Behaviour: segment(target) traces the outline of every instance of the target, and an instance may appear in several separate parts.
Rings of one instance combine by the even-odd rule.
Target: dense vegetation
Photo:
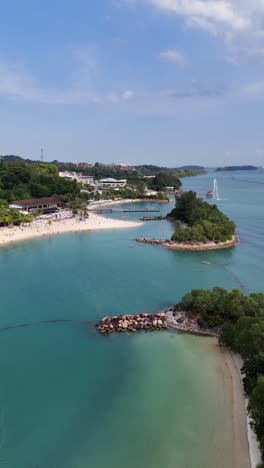
[[[89,175],[98,179],[110,177],[118,179],[126,178],[130,182],[141,180],[145,176],[155,176],[161,173],[167,174],[171,177],[177,178],[181,178],[205,174],[205,171],[201,170],[173,169],[151,165],[143,165],[125,169],[117,165],[107,165],[96,162],[94,166],[88,167],[79,166],[73,163],[61,163],[54,160],[54,164],[58,167],[59,171],[68,171],[81,172],[85,175]],[[172,184],[168,184],[163,186],[165,187]]]
[[[179,190],[182,185],[181,181],[179,180],[178,176],[175,176],[175,172],[172,170],[173,171],[168,171],[166,172],[162,171],[158,173],[157,174],[154,178],[148,179],[144,179],[144,181],[149,189],[151,189],[157,191],[162,191],[166,190],[166,187],[172,187],[176,190]]]
[[[25,215],[21,214],[18,210],[13,208],[11,210],[8,206],[7,202],[4,200],[0,200],[0,227],[3,227],[11,225],[19,225],[22,223],[31,222],[32,220],[32,216],[30,215]]]
[[[194,290],[183,297],[180,303],[175,306],[175,310],[185,310],[189,316],[199,318],[200,323],[204,326],[209,327],[219,327],[220,334],[219,343],[240,354],[244,360],[242,372],[245,376],[243,380],[245,392],[249,399],[248,411],[253,420],[252,425],[258,438],[263,458],[264,459],[264,293],[253,293],[247,296],[238,290],[227,291],[218,287],[216,287],[211,290]],[[263,468],[264,464],[260,465]]]
[[[23,161],[15,163],[6,163],[0,160],[0,198],[10,202],[20,199],[25,199],[45,197],[51,196],[55,194],[59,196],[62,195],[71,194],[73,197],[80,193],[80,188],[76,182],[64,179],[59,177],[57,168],[54,164],[36,163],[27,164]]]
[[[210,204],[197,197],[195,192],[189,191],[176,195],[176,206],[168,216],[184,223],[188,226],[178,227],[172,237],[172,240],[180,242],[186,242],[195,243],[200,242],[204,243],[209,241],[224,242],[231,239],[235,231],[235,224],[214,205],[210,205]]]

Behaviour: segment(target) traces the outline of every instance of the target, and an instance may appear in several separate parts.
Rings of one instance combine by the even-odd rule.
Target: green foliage
[[[72,163],[61,163],[57,161],[54,161],[59,171],[73,171],[78,173],[82,172],[83,174],[92,176],[97,179],[107,178],[108,177],[119,179],[127,179],[129,183],[134,183],[137,181],[142,180],[144,176],[156,176],[161,173],[170,177],[169,180],[193,176],[205,174],[205,171],[198,169],[173,169],[164,167],[160,167],[152,165],[144,165],[136,166],[133,168],[128,168],[125,170],[116,165],[107,165],[97,162],[93,167],[81,167]],[[173,183],[167,183],[162,187],[173,186]],[[144,182],[151,184],[151,179],[144,179]]]
[[[1,161],[0,166],[0,198],[10,202],[20,199],[38,198],[51,196],[55,194],[59,196],[64,196],[69,194],[73,197],[79,196],[81,186],[74,181],[67,180],[63,178],[59,177],[56,165],[38,162],[28,163],[19,160],[18,162],[8,163]]]
[[[175,170],[170,170],[172,171],[163,171],[158,173],[155,177],[156,178],[149,179],[145,179],[148,188],[153,190],[160,191],[164,191],[167,187],[172,186],[176,190],[180,189],[182,185],[181,181],[179,180],[178,176],[175,175]]]
[[[250,397],[248,410],[251,417],[253,421],[252,426],[257,436],[262,454],[263,459],[264,457],[264,375],[259,374],[256,385],[254,388]]]
[[[263,352],[254,355],[250,358],[245,359],[243,365],[241,372],[246,376],[243,378],[243,382],[246,395],[249,397],[257,383],[258,376],[259,374],[263,374],[264,376],[264,354]]]
[[[236,289],[229,291],[219,287],[215,287],[211,290],[195,289],[185,295],[175,307],[178,310],[184,310],[191,316],[198,315],[209,327],[223,325],[220,339],[222,343],[241,352],[243,342],[243,346],[248,345],[252,351],[248,353],[254,353],[254,346],[262,346],[257,342],[263,338],[257,334],[262,332],[262,328],[256,327],[256,324],[264,324],[264,308],[263,304],[264,294],[260,293],[247,296],[240,291]],[[254,334],[254,344],[249,337],[244,336],[245,333]],[[244,351],[242,355],[248,354]],[[264,339],[263,341],[263,349],[264,351]]]
[[[224,242],[231,239],[235,231],[235,224],[225,215],[218,209],[216,205],[211,205],[201,199],[197,198],[196,193],[191,191],[176,195],[176,206],[168,216],[187,224],[187,227],[179,227],[172,236],[172,241],[194,243],[200,242],[204,243],[209,241],[220,242]]]
[[[24,215],[22,214],[17,210],[13,208],[12,209],[8,208],[7,203],[6,205],[2,204],[0,206],[0,226],[3,227],[11,225],[18,225],[22,223],[26,223],[32,221],[32,217],[29,215]]]

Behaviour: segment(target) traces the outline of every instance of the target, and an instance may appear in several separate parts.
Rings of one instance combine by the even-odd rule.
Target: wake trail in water
[[[46,320],[38,322],[31,322],[19,324],[11,325],[4,327],[0,327],[0,332],[5,331],[7,331],[13,329],[23,328],[42,325],[47,324],[60,324],[69,323],[82,324],[87,326],[87,328],[92,330],[92,328],[94,324],[94,322],[85,320],[84,321],[68,319],[48,319],[50,320]]]
[[[254,181],[246,179],[242,179],[234,177],[231,178],[234,180],[236,180],[250,183],[255,184],[257,184],[264,185],[264,182]]]
[[[210,262],[214,265],[220,269],[221,269],[227,272],[239,286],[239,287],[246,295],[248,292],[248,291],[244,283],[241,278],[232,272],[226,265],[215,262]]]

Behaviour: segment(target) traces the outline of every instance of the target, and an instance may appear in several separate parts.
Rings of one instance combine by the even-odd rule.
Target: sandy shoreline
[[[256,468],[261,461],[261,455],[258,444],[256,436],[254,432],[250,426],[250,419],[247,413],[247,406],[248,402],[244,395],[243,391],[245,410],[246,414],[246,419],[247,433],[249,448],[251,464],[251,468]],[[243,383],[242,379],[241,370],[243,363],[241,356],[230,352],[234,369],[235,369],[241,384],[243,390]]]
[[[81,221],[77,218],[73,217],[73,218],[50,222],[47,220],[38,220],[25,225],[0,228],[0,248],[19,242],[36,238],[66,233],[83,232],[88,231],[112,229],[113,230],[117,229],[138,227],[144,223],[140,222],[136,222],[107,218],[90,212],[88,219]]]
[[[108,200],[96,202],[92,202],[89,206],[89,210],[93,210],[100,209],[100,207],[111,206],[129,203],[164,203],[168,204],[173,202],[173,200],[167,201],[168,200],[152,199],[126,199],[122,200]]]

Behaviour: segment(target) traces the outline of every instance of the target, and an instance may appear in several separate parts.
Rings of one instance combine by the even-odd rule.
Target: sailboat
[[[213,189],[206,192],[206,198],[216,200],[220,200],[220,198],[218,188],[218,184],[216,179],[214,179],[213,185]]]

